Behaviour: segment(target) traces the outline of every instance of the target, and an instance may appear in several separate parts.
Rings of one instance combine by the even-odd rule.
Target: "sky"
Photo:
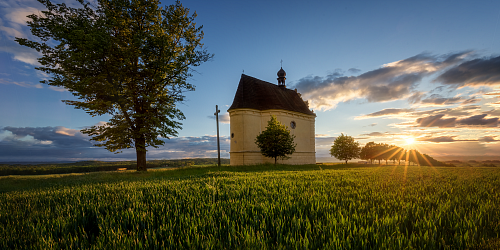
[[[177,138],[165,139],[165,146],[148,149],[148,159],[174,159],[204,157],[217,157],[215,106],[220,108],[221,157],[229,158],[229,118],[227,110],[231,105],[242,73],[277,85],[276,74],[282,65],[287,74],[286,86],[302,94],[316,114],[316,157],[322,161],[331,160],[329,150],[335,138],[342,133],[354,137],[362,146],[368,142],[386,143],[420,151],[438,159],[447,159],[459,156],[492,157],[500,156],[500,1],[271,1],[221,1],[183,0],[182,5],[197,13],[196,24],[203,25],[205,49],[214,54],[214,59],[198,67],[189,82],[197,86],[195,91],[185,93],[186,100],[178,105],[186,117]],[[105,160],[135,160],[135,151],[128,149],[117,155],[95,146],[79,130],[108,121],[109,116],[92,116],[65,104],[60,100],[74,100],[73,95],[64,89],[38,83],[51,77],[37,70],[39,53],[15,43],[15,37],[35,39],[26,24],[27,15],[43,10],[43,6],[34,0],[5,0],[0,3],[0,162],[11,162]],[[78,6],[75,1],[65,1],[68,5]],[[162,5],[169,5],[174,1],[162,1]]]

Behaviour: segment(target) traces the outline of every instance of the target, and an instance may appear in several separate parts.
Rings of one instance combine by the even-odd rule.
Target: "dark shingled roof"
[[[228,110],[246,108],[261,110],[278,109],[293,111],[309,115],[313,115],[316,116],[308,107],[297,93],[296,91],[267,82],[242,74],[234,99],[232,105]]]

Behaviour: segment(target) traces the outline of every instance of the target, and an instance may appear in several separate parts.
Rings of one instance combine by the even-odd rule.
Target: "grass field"
[[[146,172],[121,171],[31,176],[0,176],[0,249],[80,249],[84,248],[103,249],[249,249],[500,249],[500,167],[470,167],[440,168],[420,166],[386,166],[349,164],[339,165],[274,166],[270,165],[235,167],[194,166],[177,169],[159,169]]]

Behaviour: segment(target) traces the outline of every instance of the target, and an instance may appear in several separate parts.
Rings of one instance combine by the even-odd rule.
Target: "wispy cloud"
[[[35,41],[37,38],[31,35],[29,28],[26,23],[29,19],[27,16],[35,13],[39,14],[44,7],[39,2],[30,0],[24,1],[7,0],[2,2],[2,6],[5,8],[0,8],[0,38],[2,42],[0,46],[0,51],[6,52],[12,54],[14,60],[20,61],[35,66],[39,66],[37,59],[41,54],[30,48],[25,47],[18,44],[14,41],[15,37],[23,38],[27,38]]]
[[[219,122],[223,123],[228,124],[230,123],[229,114],[229,113],[225,112],[227,113],[219,114],[218,120],[219,118]],[[209,118],[214,120],[216,119],[215,115],[211,115],[213,116],[206,116]]]
[[[387,136],[387,133],[375,132],[370,132],[372,133],[362,134],[362,136],[377,137],[383,137]]]
[[[383,109],[383,110],[368,114],[355,117],[355,119],[364,119],[371,118],[388,116],[392,116],[397,115],[410,113],[414,111],[414,109],[405,109],[393,108],[389,108],[387,109]]]
[[[466,106],[460,106],[452,108],[445,108],[435,109],[420,111],[416,111],[410,114],[413,117],[420,117],[428,115],[445,115],[449,117],[458,117],[469,116],[473,114],[481,111],[481,106],[477,105],[468,105]]]
[[[422,137],[415,139],[418,141],[424,141],[437,143],[450,142],[456,142],[473,141],[477,141],[479,140],[461,139],[457,139],[456,140],[457,136],[440,136],[438,137]]]
[[[63,87],[53,86],[49,86],[48,88],[52,90],[60,92],[65,92],[69,90]]]
[[[454,97],[444,97],[438,94],[433,94],[428,97],[424,99],[422,99],[419,103],[421,107],[424,106],[445,106],[459,104],[465,105],[472,104],[479,102],[480,100],[473,96],[474,97],[464,97],[460,96]]]
[[[6,79],[0,78],[0,84],[3,84],[10,85],[10,84],[19,86],[29,88],[43,88],[42,84],[38,83],[39,84],[33,84],[24,82],[20,82],[9,80],[11,79]]]

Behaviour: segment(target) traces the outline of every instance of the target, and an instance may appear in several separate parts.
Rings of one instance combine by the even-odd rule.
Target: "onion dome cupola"
[[[277,77],[278,82],[278,86],[280,86],[285,87],[286,73],[282,68],[277,72],[278,79]]]

